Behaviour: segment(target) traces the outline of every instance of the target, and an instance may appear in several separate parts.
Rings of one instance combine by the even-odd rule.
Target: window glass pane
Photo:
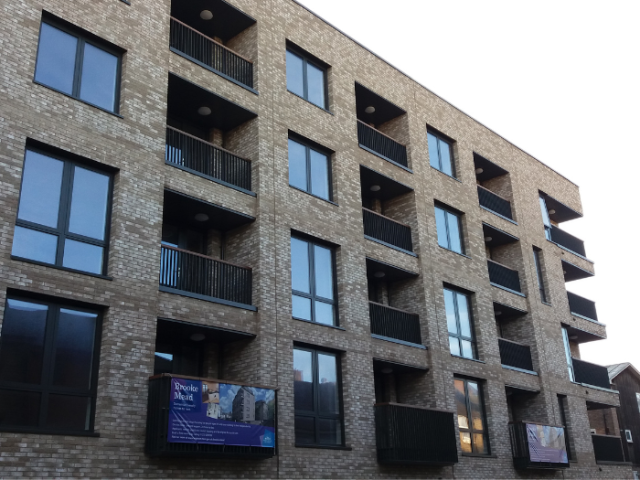
[[[82,72],[80,95],[81,99],[108,110],[115,111],[115,105],[116,85],[118,65],[118,57],[85,42]]]
[[[640,393],[636,393],[636,397],[638,405],[638,408],[640,412]]]
[[[340,420],[334,419],[326,419],[318,418],[318,427],[319,443],[323,445],[342,445],[341,434],[341,424]]]
[[[322,413],[339,414],[339,401],[337,375],[337,358],[333,355],[318,353],[318,379],[319,383],[318,402],[318,411]]]
[[[59,429],[79,431],[85,431],[89,429],[90,413],[90,397],[77,397],[71,396],[50,394],[48,400],[48,405],[46,421],[46,427],[54,429]]]
[[[327,248],[316,245],[314,245],[314,257],[315,279],[315,294],[324,298],[333,299],[333,270],[331,250]]]
[[[162,373],[173,373],[173,355],[168,353],[155,352],[154,359],[154,375],[158,375]]]
[[[310,150],[311,166],[311,193],[325,199],[330,199],[329,190],[329,164],[327,155],[321,153],[314,150]]]
[[[315,322],[327,325],[334,325],[334,314],[333,305],[318,301],[314,302],[315,313]]]
[[[458,424],[459,428],[464,429],[468,429],[469,427],[468,415],[466,403],[465,389],[464,385],[464,381],[456,379],[455,381],[454,379],[456,409],[458,420]]]
[[[461,356],[460,346],[460,342],[458,337],[454,337],[450,336],[449,338],[450,344],[450,351],[452,355]]]
[[[69,225],[70,232],[104,241],[109,185],[109,177],[80,167],[75,167],[72,191],[72,198]]]
[[[101,274],[103,269],[103,248],[98,246],[93,245],[68,239],[65,242],[63,261],[63,266],[65,267],[97,274]]]
[[[295,238],[291,238],[291,260],[292,282],[292,289],[295,290],[306,293],[310,293],[309,252],[308,243],[304,241]]]
[[[58,386],[90,389],[90,385],[97,314],[61,309],[58,322],[55,343],[53,385]]]
[[[467,453],[471,453],[472,451],[471,438],[471,434],[467,432],[460,432],[460,436],[461,448],[463,452]]]
[[[24,165],[22,189],[20,195],[18,218],[27,221],[50,227],[57,228],[63,170],[64,162],[27,150]]]
[[[36,427],[38,425],[41,395],[37,392],[11,391],[7,390],[0,390],[0,426]]]
[[[45,263],[54,264],[56,259],[58,237],[54,235],[49,234],[17,226],[15,226],[14,237],[12,251],[12,255],[17,257],[26,258]]]
[[[486,444],[485,439],[483,434],[473,434],[473,449],[474,453],[483,454],[484,454],[488,453]]]
[[[458,334],[458,329],[456,320],[455,307],[455,295],[452,291],[445,289],[444,292],[445,308],[447,321],[448,331],[453,334]]]
[[[474,358],[473,350],[471,342],[464,340],[460,339],[461,347],[461,356],[467,358]]]
[[[310,299],[293,295],[292,298],[292,316],[296,318],[307,320],[311,321],[311,301]]]
[[[460,329],[460,334],[465,337],[472,338],[471,326],[470,322],[469,307],[468,300],[467,296],[463,294],[457,293],[456,295],[458,307],[458,314]]]
[[[446,212],[441,209],[436,207],[435,211],[436,215],[436,223],[437,229],[438,245],[439,245],[445,248],[449,248],[449,243],[447,235],[446,216]]]
[[[309,101],[325,109],[325,88],[324,71],[307,62],[308,99]]]
[[[290,139],[289,138],[288,145],[289,171],[289,181],[290,185],[308,192],[307,176],[306,147]]]
[[[300,96],[304,97],[303,74],[303,59],[287,50],[286,55],[286,64],[287,86],[288,90]]]
[[[295,416],[295,440],[296,444],[316,444],[315,435],[315,419],[312,417],[307,417]]]
[[[77,38],[45,23],[42,23],[35,76],[35,80],[70,95],[73,93],[73,81],[74,77],[76,53],[78,40]]]
[[[296,410],[305,410],[314,411],[313,386],[313,375],[312,352],[302,350],[294,349],[294,404]]]
[[[2,326],[2,333],[0,337],[0,380],[5,381],[38,384],[41,380],[43,361],[45,332],[48,307],[43,305],[8,299]]]
[[[450,148],[449,144],[445,141],[439,140],[440,160],[441,158],[442,171],[447,174],[453,176],[452,162]]]
[[[469,381],[468,380],[467,385],[471,414],[472,430],[484,430],[483,411],[480,396],[478,383]]]
[[[551,224],[550,219],[546,205],[546,203],[545,199],[541,196],[540,195],[539,200],[544,225],[547,227],[551,227]]]
[[[461,233],[459,223],[459,216],[446,212],[449,231],[450,249],[458,253],[462,253],[462,248]]]
[[[436,169],[440,170],[439,156],[438,149],[438,141],[436,137],[428,132],[428,150],[430,161],[430,165]]]

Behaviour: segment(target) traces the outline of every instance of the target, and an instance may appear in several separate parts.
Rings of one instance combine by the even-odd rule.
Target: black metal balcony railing
[[[253,89],[253,65],[251,61],[244,58],[235,52],[178,20],[171,17],[170,47],[216,71],[248,87]]]
[[[483,207],[509,219],[513,220],[513,216],[510,202],[487,189],[479,185],[477,187],[479,200],[479,204]]]
[[[609,462],[620,463],[625,462],[624,452],[622,445],[622,438],[618,436],[600,435],[592,435],[592,439],[595,457],[597,463],[604,462]]]
[[[408,168],[407,150],[405,146],[397,142],[383,133],[371,127],[362,121],[358,120],[357,124],[358,128],[358,140],[360,145],[396,163]]]
[[[246,190],[251,190],[251,162],[215,145],[171,127],[167,127],[165,160],[169,163],[180,166]]]
[[[411,227],[390,219],[369,209],[363,208],[364,235],[365,235],[410,252],[412,251]]]
[[[530,347],[522,344],[501,338],[499,338],[499,348],[501,360],[501,364],[507,366],[526,370],[533,371],[533,367]]]
[[[171,289],[223,300],[236,304],[251,305],[252,301],[252,270],[199,254],[168,246],[161,245],[160,286]]]
[[[606,367],[572,358],[573,369],[575,382],[602,388],[610,389],[611,387],[608,371]]]
[[[414,464],[437,465],[451,465],[458,462],[456,437],[454,425],[454,416],[453,412],[434,410],[408,405],[389,403],[375,405],[376,440],[378,461],[385,464]]]
[[[552,225],[550,231],[550,239],[557,244],[583,257],[586,257],[584,242],[580,239],[564,231],[559,228]]]
[[[567,292],[569,303],[571,313],[584,317],[597,321],[598,319],[596,310],[595,306],[595,302],[582,297],[570,292]]]
[[[541,462],[539,458],[531,458],[531,448],[529,444],[529,434],[527,430],[527,424],[531,425],[531,422],[518,422],[509,425],[514,465],[515,469],[560,469],[569,468],[568,455],[565,462]],[[553,427],[551,430],[557,435],[558,445],[566,445],[566,430],[562,427]],[[534,422],[533,425],[539,425]]]
[[[369,310],[371,326],[371,333],[377,335],[417,344],[422,344],[421,337],[419,315],[410,313],[385,305],[373,302],[369,302]]]
[[[490,282],[497,285],[501,286],[516,292],[521,292],[521,288],[518,271],[509,268],[491,260],[488,260],[488,266]]]

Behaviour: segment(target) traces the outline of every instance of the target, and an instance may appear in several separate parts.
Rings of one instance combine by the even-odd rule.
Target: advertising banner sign
[[[168,443],[189,443],[221,445],[268,447],[275,448],[275,390],[190,379],[172,378],[171,383],[168,435]]]
[[[568,459],[565,442],[564,429],[560,427],[556,427],[533,424],[526,424],[527,435],[528,439],[530,462],[562,464],[560,463],[568,463]]]

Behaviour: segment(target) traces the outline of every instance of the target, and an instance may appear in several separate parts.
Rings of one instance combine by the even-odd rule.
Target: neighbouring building
[[[633,469],[637,476],[640,476],[640,372],[630,363],[623,363],[619,364],[608,366],[610,380],[614,389],[619,391],[620,404],[615,410],[625,454],[625,459],[633,464]]]
[[[605,367],[580,360],[580,344],[607,337],[592,300],[570,293],[566,285],[595,274],[582,241],[563,230],[562,223],[583,216],[578,186],[408,77],[293,0],[24,0],[3,3],[0,21],[0,297],[0,475],[4,477],[273,478],[633,478],[613,415],[621,402]],[[189,378],[277,388],[274,416],[276,439],[267,432],[259,438],[269,447],[175,444],[181,456],[158,459],[148,445],[168,440],[161,422],[146,422],[166,411],[159,373],[185,377],[184,399],[200,398]],[[269,411],[241,388],[230,411],[221,394],[219,421],[263,418]],[[429,47],[405,44],[427,62]]]

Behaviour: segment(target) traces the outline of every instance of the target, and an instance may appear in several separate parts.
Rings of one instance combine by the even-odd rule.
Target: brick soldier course
[[[252,63],[251,86],[229,77],[220,63],[207,67],[170,47],[171,1],[131,0],[25,0],[2,5],[0,116],[0,287],[2,319],[7,297],[52,302],[101,312],[93,427],[80,436],[15,428],[10,402],[0,403],[0,472],[1,476],[233,478],[633,478],[629,464],[596,460],[587,410],[619,406],[617,391],[570,379],[562,331],[566,327],[572,358],[579,359],[579,343],[607,337],[602,323],[569,307],[565,281],[594,274],[593,264],[585,256],[546,238],[539,197],[546,196],[552,224],[583,213],[577,185],[452,106],[292,0],[214,0],[193,2],[219,16],[234,12],[227,26],[248,18],[250,24],[230,38],[215,38]],[[148,378],[152,376],[160,329],[170,320],[208,327],[199,376],[277,387],[277,454],[271,458],[156,458],[145,454]],[[93,275],[12,256],[26,149],[35,149],[112,175],[106,263],[101,274]],[[467,454],[461,449],[458,418],[451,416],[459,460],[452,465],[386,464],[378,461],[373,404],[389,402],[455,412],[454,378],[472,379],[481,387],[486,417],[487,455]],[[251,303],[245,306],[159,289],[163,227],[203,212],[211,212],[203,254],[252,269]],[[116,114],[34,80],[42,19],[80,34],[121,56]],[[300,447],[294,430],[294,346],[330,351],[339,358],[342,435],[339,447]],[[178,120],[205,121],[196,113],[186,119],[180,109],[190,101],[221,102],[211,115],[221,120],[205,132],[207,141],[250,161],[251,188],[237,188],[168,163],[167,126],[188,131]],[[337,328],[292,318],[291,234],[333,248]],[[522,471],[514,469],[509,421],[527,421],[556,426],[565,425],[572,458],[568,469]],[[302,140],[329,153],[331,202],[290,186],[288,138]],[[443,287],[463,293],[469,300],[477,353],[474,359],[451,355]],[[304,55],[325,70],[327,108],[311,103],[287,89],[287,49]],[[419,344],[372,334],[369,301],[375,289],[378,302],[419,316]],[[363,206],[409,227],[412,249],[399,248],[364,235]],[[358,117],[407,148],[407,167],[358,145]],[[436,206],[459,215],[463,252],[459,253],[438,245]],[[530,347],[532,369],[509,368],[500,357],[499,337]],[[434,133],[449,143],[454,167],[453,177],[433,167],[427,132]],[[517,270],[521,293],[490,282],[487,259]],[[513,220],[479,205],[478,183],[510,202]],[[359,113],[367,101],[376,102],[379,113],[398,108],[398,114],[377,124]],[[404,272],[402,280],[368,286],[380,267]],[[371,194],[372,177],[404,193],[388,199]],[[221,329],[247,334],[247,339],[220,343]],[[546,300],[542,299],[533,251],[538,248]],[[230,127],[227,123],[236,113],[248,118]],[[494,165],[501,175],[482,180]],[[564,419],[560,411],[558,394],[565,400]],[[365,205],[362,194],[376,197]]]

